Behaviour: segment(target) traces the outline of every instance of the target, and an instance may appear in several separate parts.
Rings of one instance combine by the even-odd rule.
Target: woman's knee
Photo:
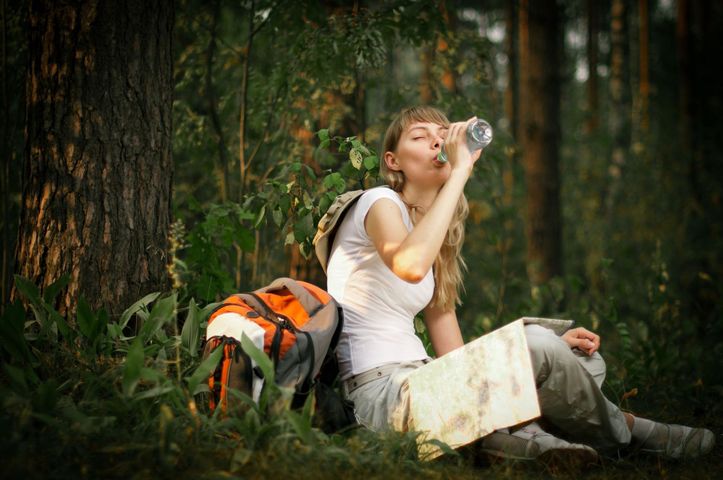
[[[527,337],[528,348],[530,352],[533,370],[538,383],[545,381],[554,365],[556,368],[570,362],[577,362],[568,344],[550,330],[550,334],[528,334]]]
[[[596,351],[591,357],[582,352],[576,353],[577,359],[593,378],[598,387],[601,387],[606,375],[606,363],[602,356]]]

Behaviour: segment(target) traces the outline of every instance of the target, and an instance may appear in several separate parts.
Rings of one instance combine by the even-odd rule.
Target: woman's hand
[[[578,327],[569,330],[563,334],[561,338],[572,348],[578,348],[589,356],[590,356],[599,349],[600,343],[600,337],[596,334],[582,327]]]
[[[452,169],[465,169],[470,174],[474,165],[481,155],[481,150],[469,152],[467,144],[467,128],[472,122],[476,121],[476,117],[472,117],[468,121],[451,123],[448,129],[444,145],[448,160]]]

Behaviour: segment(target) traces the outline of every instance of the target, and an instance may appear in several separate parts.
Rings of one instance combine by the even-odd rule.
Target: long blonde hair
[[[435,260],[433,267],[435,283],[435,289],[431,305],[446,310],[451,310],[461,303],[460,296],[463,289],[462,272],[467,268],[461,253],[465,231],[465,220],[469,212],[468,201],[463,193],[457,204],[455,214],[451,222],[442,246]],[[444,113],[434,107],[424,106],[417,106],[402,110],[395,118],[387,129],[383,143],[382,156],[388,151],[396,151],[399,140],[406,127],[415,122],[429,122],[448,127],[450,123]],[[389,186],[397,192],[401,193],[405,182],[404,172],[390,170],[382,159],[380,163],[380,171]],[[416,223],[416,212],[417,206],[406,204],[412,212],[412,222]]]

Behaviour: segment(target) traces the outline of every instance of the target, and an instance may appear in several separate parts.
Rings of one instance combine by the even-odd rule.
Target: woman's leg
[[[630,442],[631,436],[622,411],[615,405],[606,399],[600,389],[605,373],[604,360],[597,354],[590,358],[579,357],[573,352],[567,343],[550,330],[537,325],[527,325],[525,329],[538,391],[538,396],[543,417],[572,440],[593,446],[598,449],[611,451],[625,446]]]

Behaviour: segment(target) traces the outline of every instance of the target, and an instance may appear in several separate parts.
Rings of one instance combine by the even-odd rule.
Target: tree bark
[[[528,276],[533,284],[540,284],[562,273],[559,159],[560,131],[560,59],[561,41],[559,6],[555,0],[521,0],[519,18],[520,80],[520,110],[521,116],[520,131],[526,187],[526,218],[527,262]]]
[[[94,308],[106,307],[113,316],[144,294],[168,287],[166,251],[171,212],[172,163],[171,152],[173,81],[171,43],[174,10],[172,1],[148,2],[141,0],[111,1],[86,0],[81,2],[39,0],[30,2],[29,69],[27,80],[27,128],[21,221],[16,252],[17,273],[44,287],[68,272],[72,281],[58,298],[60,314],[72,312],[78,296],[83,295]]]

